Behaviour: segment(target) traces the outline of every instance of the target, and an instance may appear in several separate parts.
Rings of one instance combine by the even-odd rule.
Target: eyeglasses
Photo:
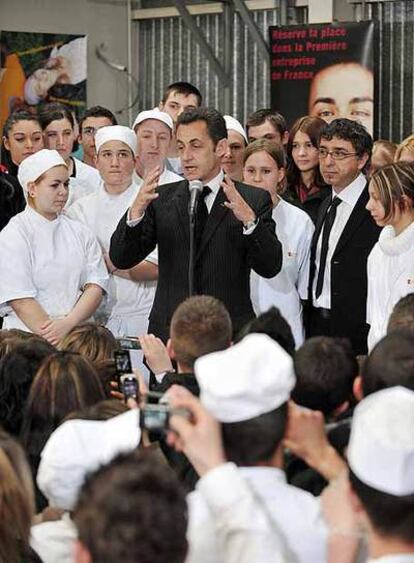
[[[359,154],[355,152],[352,153],[341,150],[337,150],[329,151],[327,149],[323,148],[319,148],[318,153],[319,151],[319,158],[322,159],[326,159],[329,155],[331,156],[333,160],[343,160],[352,156],[356,156]]]

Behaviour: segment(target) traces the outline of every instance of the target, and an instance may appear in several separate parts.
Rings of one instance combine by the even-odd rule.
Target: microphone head
[[[201,180],[195,179],[197,180],[193,180],[189,181],[189,189],[190,193],[194,191],[201,192],[203,188],[203,184]]]

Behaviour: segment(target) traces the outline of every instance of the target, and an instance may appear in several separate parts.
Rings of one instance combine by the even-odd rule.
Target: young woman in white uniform
[[[60,104],[54,103],[44,106],[39,112],[39,121],[43,131],[45,148],[57,150],[64,160],[69,172],[69,195],[66,207],[69,207],[76,200],[98,190],[101,180],[100,176],[97,170],[74,157],[71,156],[76,138],[74,117],[70,111]]]
[[[368,347],[369,351],[386,334],[388,321],[393,308],[400,298],[414,291],[414,163],[404,162],[399,162],[383,167],[372,176],[369,185],[370,198],[366,207],[377,224],[384,227],[376,244],[369,255],[367,264],[368,276],[367,322],[370,326],[368,337]]]
[[[132,182],[137,144],[136,136],[133,131],[126,127],[117,125],[103,127],[98,130],[95,137],[96,155],[96,165],[103,179],[98,191],[75,202],[67,212],[70,217],[77,219],[92,229],[102,247],[110,276],[109,290],[105,307],[106,325],[116,337],[129,336],[139,336],[147,333],[149,313],[152,307],[158,274],[158,261],[156,250],[144,261],[129,270],[118,270],[112,264],[108,255],[110,239],[120,220],[134,200],[139,190],[138,186]]]
[[[24,211],[14,217],[0,234],[0,312],[4,317],[4,328],[18,328],[39,334],[55,345],[75,326],[93,315],[101,300],[103,292],[106,288],[108,277],[101,250],[97,241],[89,229],[61,214],[68,197],[68,172],[66,164],[58,152],[43,149],[21,162],[18,178],[27,196],[28,204]]]
[[[314,228],[312,221],[304,211],[282,199],[278,194],[278,189],[283,183],[285,176],[283,148],[265,139],[261,139],[252,143],[246,148],[244,158],[244,182],[255,187],[266,189],[270,194],[273,205],[273,211],[272,216],[276,223],[276,233],[283,246],[283,264],[280,273],[271,279],[265,279],[252,272],[251,279],[251,296],[253,305],[257,314],[267,311],[274,304],[290,324],[297,348],[303,343],[304,335],[301,299],[307,299],[307,291],[309,271],[310,246]]]

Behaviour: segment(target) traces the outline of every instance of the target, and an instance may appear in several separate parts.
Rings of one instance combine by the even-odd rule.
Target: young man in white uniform
[[[110,276],[110,281],[106,306],[106,313],[108,317],[107,326],[116,337],[144,335],[147,331],[148,316],[152,306],[158,274],[158,264],[156,250],[144,261],[129,270],[117,270],[109,260],[108,253],[111,236],[120,220],[136,197],[139,187],[131,180],[135,165],[136,137],[132,130],[126,127],[117,125],[104,127],[98,130],[95,137],[97,155],[96,166],[103,180],[97,193],[92,194],[75,202],[68,211],[69,216],[89,225],[97,237],[102,247]]]
[[[239,343],[224,351],[209,354],[198,359],[195,364],[195,372],[200,388],[200,399],[206,409],[221,423],[225,454],[228,461],[236,463],[262,509],[267,515],[268,521],[281,531],[286,541],[286,552],[293,554],[293,561],[318,563],[326,561],[327,531],[321,515],[319,501],[309,493],[287,484],[283,468],[283,440],[287,418],[287,403],[295,383],[292,359],[279,345],[265,334],[250,334]],[[187,563],[217,563],[223,561],[223,551],[215,530],[215,520],[197,488],[189,497],[189,519],[188,536],[190,549]]]
[[[134,176],[134,180],[139,186],[143,182],[144,176],[159,166],[162,170],[159,180],[160,185],[181,181],[182,177],[167,168],[167,156],[173,137],[173,133],[174,127],[172,118],[168,114],[157,109],[140,112],[134,121],[133,128],[137,137],[137,156]]]
[[[396,386],[373,393],[359,403],[354,412],[348,449],[349,475],[343,475],[342,487],[337,487],[338,495],[335,500],[348,502],[349,508],[356,518],[355,529],[347,531],[349,537],[356,532],[356,538],[362,526],[366,534],[369,554],[369,563],[414,563],[414,392],[406,387]]]

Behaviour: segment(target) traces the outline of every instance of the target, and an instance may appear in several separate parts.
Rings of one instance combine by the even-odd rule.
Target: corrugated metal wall
[[[137,35],[137,46],[139,54],[139,63],[138,74],[141,93],[139,109],[147,109],[158,104],[165,86],[174,81],[183,80],[196,84],[204,95],[204,104],[215,107],[222,111],[228,111],[243,122],[249,113],[261,107],[268,107],[270,102],[269,70],[268,61],[264,59],[243,23],[238,13],[232,13],[232,25],[225,27],[225,14],[202,15],[194,16],[196,24],[203,32],[215,55],[223,65],[226,53],[226,41],[228,41],[230,60],[230,72],[233,81],[229,93],[229,104],[226,109],[225,98],[225,91],[205,56],[201,54],[199,47],[192,37],[181,18],[175,17],[152,20],[143,20],[135,22],[134,31]],[[253,18],[266,39],[268,35],[268,27],[279,23],[277,9],[253,11]]]
[[[398,1],[380,1],[366,4],[364,14],[361,6],[356,6],[355,13],[355,19],[364,18],[378,21],[378,48],[376,52],[378,59],[378,75],[376,95],[378,109],[375,120],[376,124],[377,137],[399,142],[414,131],[414,107],[413,84],[414,54],[414,0],[402,0]]]
[[[243,122],[249,113],[261,107],[268,107],[270,103],[270,94],[268,62],[264,59],[238,14],[233,12],[231,24],[226,27],[224,14],[195,16],[196,23],[203,31],[217,58],[223,65],[226,54],[226,42],[228,40],[232,83],[228,96],[230,105],[225,104],[225,90],[181,19],[176,17],[153,20],[136,21],[134,26],[135,44],[139,54],[139,65],[138,74],[141,94],[139,109],[147,109],[158,104],[165,86],[176,80],[187,80],[197,85],[203,93],[206,105],[214,106],[223,112],[227,110]],[[414,131],[414,0],[379,0],[365,3],[365,11],[361,4],[355,3],[355,20],[372,19],[378,22],[378,76],[376,94],[378,101],[378,110],[375,118],[377,137],[388,139],[398,142]],[[280,14],[278,9],[252,11],[253,18],[266,39],[268,35],[268,26],[280,24]]]

